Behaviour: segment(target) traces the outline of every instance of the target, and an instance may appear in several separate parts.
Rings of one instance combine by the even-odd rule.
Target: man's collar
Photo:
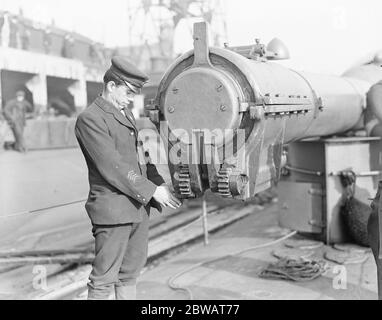
[[[96,104],[100,107],[106,112],[113,112],[114,110],[119,111],[120,111],[120,108],[117,108],[114,104],[107,100],[101,95],[99,95],[95,101]]]
[[[123,124],[133,128],[137,133],[137,129],[134,122],[134,117],[132,121],[129,119],[120,112],[112,103],[108,101],[100,95],[95,101],[95,104],[99,106],[105,112],[113,114],[116,119]]]

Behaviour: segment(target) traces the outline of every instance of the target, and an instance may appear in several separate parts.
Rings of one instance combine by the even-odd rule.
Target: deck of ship
[[[211,201],[208,208],[216,213],[210,215],[209,220],[211,230],[209,246],[203,245],[203,230],[199,218],[201,210],[197,203],[191,204],[180,212],[166,211],[163,215],[153,214],[150,231],[150,259],[138,285],[138,299],[153,300],[188,299],[190,295],[183,291],[174,291],[168,285],[168,281],[177,274],[174,284],[189,289],[194,299],[242,300],[249,299],[377,299],[376,265],[370,252],[365,253],[367,259],[361,263],[345,265],[343,269],[338,269],[339,264],[328,262],[330,267],[324,275],[312,281],[296,282],[281,280],[266,280],[259,277],[259,273],[266,265],[277,260],[271,253],[286,246],[284,242],[248,251],[239,255],[234,254],[240,251],[268,243],[286,235],[291,231],[278,227],[278,204],[271,204],[264,208],[252,204],[222,208],[230,203],[224,200],[219,204],[220,210],[216,211],[216,202]],[[0,182],[0,244],[0,252],[14,252],[39,250],[52,251],[72,249],[84,244],[92,244],[91,227],[81,199],[85,199],[88,191],[86,168],[79,149],[54,150],[29,152],[25,155],[14,152],[5,152],[0,155],[0,171],[2,175]],[[67,264],[52,263],[45,266],[48,276],[48,288],[32,288],[36,269],[32,264],[20,264],[0,272],[0,296],[5,299],[86,299],[86,291],[84,287],[90,269],[90,264],[81,265],[79,269]],[[78,201],[80,202],[32,214],[31,210]],[[314,256],[323,260],[324,253],[334,249],[327,246],[314,250]],[[336,279],[339,270],[343,271],[342,280],[346,282],[339,286]]]

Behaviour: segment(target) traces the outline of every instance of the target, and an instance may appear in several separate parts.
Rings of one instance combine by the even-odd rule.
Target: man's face
[[[23,93],[17,93],[16,97],[17,101],[21,102],[24,101],[25,97],[25,94]]]
[[[135,93],[133,93],[130,89],[130,88],[125,85],[118,85],[118,86],[114,84],[114,85],[110,86],[110,95],[116,105],[120,106],[122,108],[128,107],[130,103],[134,101]]]

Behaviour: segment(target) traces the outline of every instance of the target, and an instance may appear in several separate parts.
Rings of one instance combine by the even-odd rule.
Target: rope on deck
[[[279,239],[266,243],[255,246],[226,255],[195,264],[179,273],[176,274],[170,278],[167,283],[169,287],[173,290],[186,292],[188,295],[190,300],[193,300],[193,296],[192,292],[189,288],[176,284],[176,280],[185,274],[205,265],[211,263],[222,260],[228,257],[240,255],[250,251],[256,250],[275,245],[296,235],[298,231],[294,231]]]
[[[323,261],[305,260],[301,259],[297,260],[283,258],[285,259],[281,259],[275,263],[269,264],[259,275],[259,277],[267,279],[284,280],[290,280],[298,282],[310,281],[315,279],[319,277],[324,274],[327,268],[327,264]]]

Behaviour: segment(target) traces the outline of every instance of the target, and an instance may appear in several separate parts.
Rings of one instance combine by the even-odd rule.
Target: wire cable
[[[222,260],[230,256],[235,256],[240,255],[247,252],[260,249],[274,245],[286,240],[296,235],[298,231],[294,231],[279,239],[266,243],[255,246],[229,254],[216,258],[211,259],[206,261],[195,264],[184,270],[176,274],[170,278],[167,283],[170,289],[177,291],[182,291],[187,293],[189,297],[189,300],[193,300],[193,296],[192,292],[189,288],[181,286],[176,284],[175,281],[183,275],[196,269],[206,264],[212,263],[217,261]]]
[[[53,209],[59,208],[75,204],[83,203],[84,202],[88,200],[86,199],[80,199],[82,200],[78,200],[65,203],[56,205],[54,205],[47,207],[33,210],[29,211],[23,211],[7,215],[0,216],[0,219],[13,218],[19,216],[31,214],[35,214],[37,213],[41,214],[46,211]]]

